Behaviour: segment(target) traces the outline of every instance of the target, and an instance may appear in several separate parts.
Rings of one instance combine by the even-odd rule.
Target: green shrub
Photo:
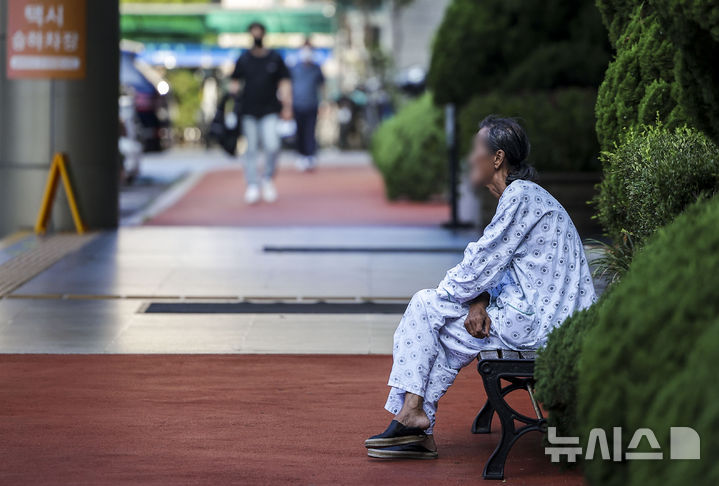
[[[629,129],[622,144],[615,147],[613,151],[603,152],[601,157],[604,165],[604,177],[599,186],[599,191],[593,202],[596,206],[598,219],[609,236],[617,242],[626,233],[633,237],[634,243],[638,246],[658,228],[668,223],[688,205],[696,200],[702,194],[710,194],[719,189],[719,148],[698,131],[683,127],[668,131],[661,125]]]
[[[708,200],[704,198],[689,207],[669,225],[659,230],[636,255],[628,273],[612,290],[598,310],[597,321],[586,333],[578,362],[578,402],[577,415],[582,431],[580,444],[586,445],[589,430],[602,427],[607,433],[611,445],[612,427],[623,427],[622,444],[625,453],[629,441],[637,428],[648,427],[655,433],[664,454],[663,461],[605,461],[598,458],[585,462],[584,469],[590,484],[608,486],[658,484],[684,484],[713,485],[719,483],[719,465],[712,456],[719,448],[719,405],[717,389],[713,385],[715,358],[719,358],[719,233],[719,196]],[[669,426],[693,427],[701,437],[702,461],[669,461]]]
[[[191,69],[177,69],[169,70],[166,75],[168,81],[172,89],[172,93],[177,103],[177,109],[173,114],[172,122],[174,127],[181,130],[188,127],[194,127],[198,125],[198,119],[201,102],[201,78]]]
[[[478,123],[486,116],[490,114],[518,117],[529,134],[531,145],[530,160],[540,172],[545,171],[585,171],[598,170],[600,166],[597,157],[599,149],[594,132],[594,105],[596,98],[596,90],[589,88],[565,88],[552,91],[542,91],[512,95],[507,95],[496,92],[476,96],[461,110],[459,118],[459,129],[461,150],[464,155],[470,151],[473,138],[478,129]]]
[[[449,5],[434,39],[428,81],[438,103],[454,102],[461,106],[475,95],[498,90],[509,92],[550,89],[571,86],[596,87],[600,82],[609,59],[609,48],[604,27],[592,0],[577,0],[570,2],[559,0],[454,0]]]
[[[608,66],[604,80],[599,88],[596,106],[596,130],[601,146],[606,149],[619,140],[622,134],[626,129],[643,124],[650,124],[658,119],[671,129],[688,121],[678,101],[678,91],[674,78],[674,67],[675,46],[660,25],[657,15],[644,5],[639,5],[635,9],[622,34],[613,42],[617,50],[616,57]],[[611,30],[619,27],[610,25]]]
[[[371,149],[373,160],[383,177],[387,194],[390,199],[404,197],[414,200],[425,200],[444,191],[446,187],[447,167],[447,151],[443,125],[443,113],[433,104],[431,95],[425,94],[420,98],[406,105],[392,118],[383,122],[373,135]]]
[[[535,364],[536,396],[548,414],[548,426],[557,427],[558,436],[578,436],[579,426],[576,413],[578,377],[577,363],[586,333],[596,324],[598,311],[608,297],[609,289],[592,306],[574,313],[550,333],[546,346],[539,351]]]
[[[623,128],[655,121],[657,111],[661,120],[671,127],[686,123],[703,131],[719,145],[719,94],[715,88],[719,83],[719,63],[715,54],[719,49],[719,11],[714,0],[649,0],[643,3],[623,0],[597,0],[597,6],[608,29],[610,42],[616,50],[616,58],[609,66],[605,80],[600,88],[597,105],[597,131],[602,147],[607,148],[617,141]]]

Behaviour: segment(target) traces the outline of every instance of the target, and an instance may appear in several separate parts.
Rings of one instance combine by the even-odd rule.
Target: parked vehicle
[[[136,115],[139,122],[138,140],[142,143],[144,152],[161,151],[169,147],[171,143],[171,137],[168,95],[170,91],[170,85],[154,68],[139,58],[136,52],[122,49],[121,53],[120,70],[120,78],[121,92],[132,93]]]
[[[122,181],[128,184],[132,184],[138,177],[140,173],[140,168],[143,146],[139,139],[140,128],[140,123],[134,105],[133,94],[124,92],[120,94],[119,103],[119,132],[118,147],[122,163]]]

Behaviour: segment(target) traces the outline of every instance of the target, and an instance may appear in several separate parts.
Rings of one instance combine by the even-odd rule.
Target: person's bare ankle
[[[423,397],[407,392],[403,406],[399,413],[395,416],[395,420],[407,427],[413,427],[420,428],[423,430],[429,428],[430,424],[430,421],[423,409]]]

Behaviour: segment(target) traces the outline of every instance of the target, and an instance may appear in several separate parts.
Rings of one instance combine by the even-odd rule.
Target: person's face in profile
[[[470,181],[473,187],[477,188],[485,186],[491,181],[496,170],[495,165],[498,156],[490,150],[486,143],[487,128],[483,128],[474,136],[473,149],[469,157],[470,169]]]

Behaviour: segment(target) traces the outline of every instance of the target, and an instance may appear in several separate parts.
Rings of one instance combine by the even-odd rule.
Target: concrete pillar
[[[119,17],[118,0],[87,0],[86,78],[79,80],[56,80],[6,79],[7,2],[0,2],[0,237],[17,230],[31,228],[36,218],[53,152],[62,151],[69,155],[73,182],[81,214],[90,229],[115,228],[118,222],[119,164],[117,152],[118,121]],[[50,226],[56,230],[73,229],[72,221],[63,191],[58,191]]]

